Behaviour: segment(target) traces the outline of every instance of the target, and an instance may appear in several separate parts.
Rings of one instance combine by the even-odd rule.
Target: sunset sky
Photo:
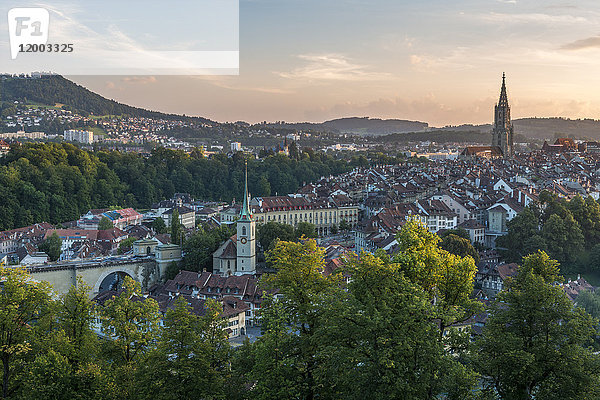
[[[387,0],[240,0],[240,76],[157,77],[70,77],[75,81],[107,97],[133,105],[168,112],[202,116],[219,121],[318,121],[347,116],[365,116],[426,121],[434,126],[491,122],[493,106],[499,95],[502,71],[506,72],[509,98],[514,118],[534,116],[562,116],[574,118],[600,118],[600,4],[595,0],[571,1],[506,0],[416,1]]]

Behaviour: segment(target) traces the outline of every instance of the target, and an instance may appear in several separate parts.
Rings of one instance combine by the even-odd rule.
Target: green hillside
[[[170,119],[193,119],[203,122],[213,122],[199,117],[185,117],[178,115],[161,113],[130,106],[107,99],[59,75],[51,75],[37,79],[13,77],[1,77],[0,82],[0,101],[9,102],[17,101],[29,104],[37,104],[53,106],[58,103],[78,111],[95,115],[127,115],[135,117],[140,117]]]

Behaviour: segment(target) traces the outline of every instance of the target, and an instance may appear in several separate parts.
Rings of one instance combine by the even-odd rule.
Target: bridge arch
[[[123,273],[129,276],[136,281],[140,282],[136,273],[130,269],[125,267],[118,267],[116,268],[112,268],[108,270],[101,273],[93,287],[93,293],[98,295],[101,285],[106,278],[113,274],[117,273]]]

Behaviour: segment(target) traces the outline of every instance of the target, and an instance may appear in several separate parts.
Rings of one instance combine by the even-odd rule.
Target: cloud
[[[390,74],[386,73],[372,71],[368,66],[353,63],[350,59],[343,55],[331,53],[318,55],[312,54],[300,55],[296,56],[303,61],[305,65],[295,68],[289,72],[276,72],[279,76],[290,79],[344,81],[359,81],[380,80],[389,78]]]
[[[152,76],[129,76],[121,79],[124,83],[140,84],[144,85],[154,83],[157,81],[156,77]]]
[[[502,13],[490,12],[492,13],[472,15],[481,21],[492,23],[530,24],[554,25],[558,24],[565,25],[581,24],[590,22],[587,18],[579,16],[563,14],[561,15],[556,15],[541,13]]]
[[[578,50],[592,48],[600,48],[600,35],[594,36],[583,39],[578,40],[564,45],[559,48],[562,50]]]

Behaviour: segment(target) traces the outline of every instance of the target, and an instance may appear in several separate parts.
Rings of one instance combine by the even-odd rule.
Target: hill
[[[9,102],[17,101],[30,104],[34,103],[53,106],[58,103],[69,107],[76,111],[97,115],[127,115],[135,117],[144,117],[148,118],[180,120],[185,119],[193,119],[212,124],[210,120],[198,117],[186,117],[179,115],[163,113],[130,106],[103,97],[59,75],[47,75],[40,78],[28,78],[3,76],[0,80],[0,101]]]
[[[600,140],[600,120],[588,119],[572,119],[560,117],[538,118],[533,117],[513,120],[515,134],[520,134],[530,139],[542,139],[553,140],[557,137],[572,137],[580,139],[585,139]],[[484,124],[482,125],[471,125],[449,126],[443,128],[435,129],[435,131],[472,131],[484,133],[489,133],[492,129],[492,124]]]
[[[427,123],[416,121],[412,121],[396,119],[381,119],[365,117],[350,117],[331,120],[321,123],[324,127],[338,131],[342,133],[347,133],[365,135],[384,135],[394,133],[401,133],[425,131],[428,127]]]

